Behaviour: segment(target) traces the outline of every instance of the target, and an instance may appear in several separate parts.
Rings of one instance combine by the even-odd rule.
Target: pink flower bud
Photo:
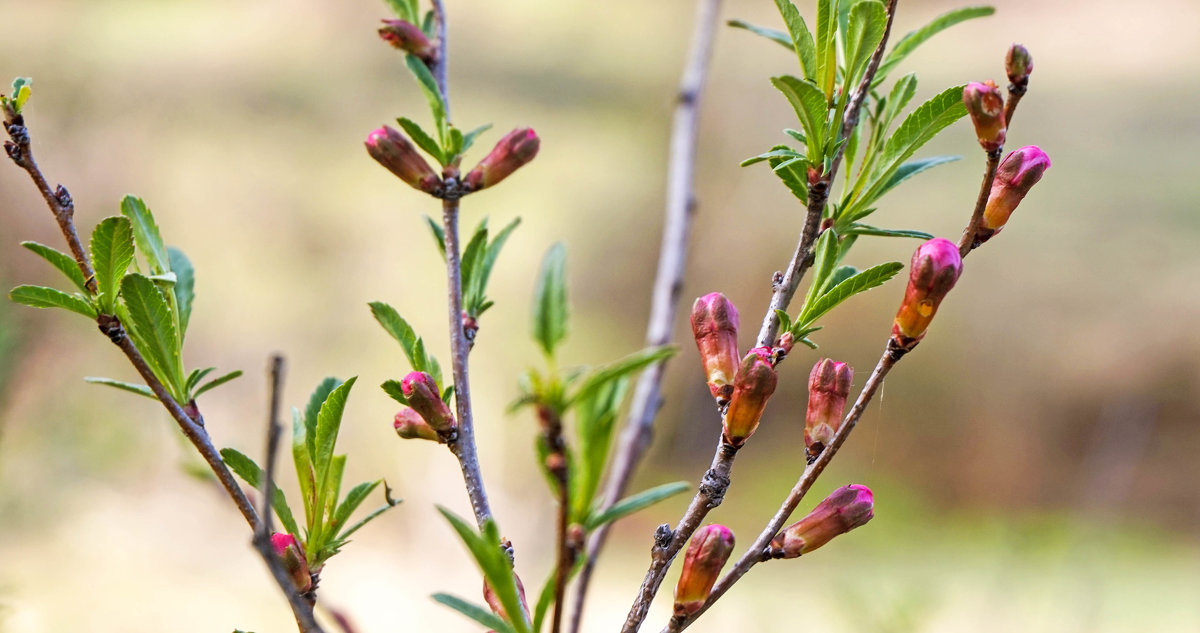
[[[414,409],[406,407],[395,415],[394,422],[394,428],[398,436],[405,439],[420,439],[440,441],[439,435]]]
[[[998,151],[1004,145],[1006,134],[1003,97],[994,82],[990,81],[982,83],[970,83],[963,89],[963,101],[974,125],[980,145],[988,152]]]
[[[837,536],[865,524],[873,518],[873,494],[868,487],[860,485],[847,485],[836,490],[805,517],[778,534],[772,540],[768,549],[771,558],[795,558],[819,548]]]
[[[293,535],[285,533],[273,533],[270,538],[272,548],[281,561],[285,570],[291,578],[297,590],[301,593],[307,593],[312,587],[312,579],[306,561],[305,555],[299,543]]]
[[[733,381],[738,360],[737,335],[739,317],[735,306],[721,293],[713,292],[695,300],[690,317],[692,329],[704,368],[710,392],[717,400],[728,400],[733,390]]]
[[[486,603],[496,615],[508,620],[502,603],[485,578],[483,589],[483,596]],[[529,611],[526,598],[525,589],[519,576],[514,573],[514,577],[522,610],[527,620]]]
[[[508,176],[521,166],[531,161],[537,154],[540,142],[535,132],[530,128],[519,128],[514,130],[500,140],[489,154],[463,178],[463,183],[468,190],[475,191],[494,185]]]
[[[845,363],[823,358],[813,366],[809,380],[809,395],[804,436],[808,458],[812,460],[819,455],[841,427],[843,422],[843,413],[853,380],[853,369]]]
[[[372,132],[368,137],[365,143],[368,153],[378,162],[407,184],[427,193],[436,193],[441,187],[441,180],[429,165],[418,153],[415,147],[398,131],[388,126],[384,126]]]
[[[924,335],[937,310],[940,303],[956,282],[962,270],[962,262],[957,247],[951,242],[943,238],[935,238],[922,244],[915,252],[910,265],[910,276],[904,299],[896,316],[892,330],[892,338],[903,347],[908,347],[920,340]]]
[[[1029,76],[1034,67],[1032,57],[1028,50],[1023,45],[1014,43],[1007,52],[1005,60],[1006,73],[1009,80],[1014,86],[1023,86],[1027,84]]]
[[[703,606],[722,568],[731,554],[734,547],[734,535],[726,526],[713,524],[698,529],[692,536],[683,564],[682,571],[675,590],[674,615],[685,616],[695,613]]]
[[[776,388],[777,376],[774,368],[771,363],[771,352],[768,347],[752,348],[741,362],[735,377],[733,390],[723,423],[725,441],[735,447],[740,447],[755,432],[768,400]]]
[[[409,404],[440,437],[445,438],[454,433],[457,427],[456,421],[453,414],[440,396],[440,392],[436,383],[429,374],[422,372],[411,372],[401,382],[402,392],[408,400]]]
[[[423,31],[417,26],[404,20],[392,19],[382,19],[384,25],[378,29],[379,36],[393,47],[411,54],[419,58],[427,64],[433,59],[435,49]]]
[[[1051,165],[1049,157],[1038,146],[1026,146],[1008,154],[998,167],[985,210],[977,239],[981,242],[985,241],[1003,228],[1018,205]]]

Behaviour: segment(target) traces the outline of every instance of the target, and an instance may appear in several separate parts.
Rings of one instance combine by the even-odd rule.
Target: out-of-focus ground
[[[1190,0],[1051,2],[1002,0],[995,17],[961,25],[933,40],[902,65],[921,76],[920,99],[954,83],[1002,77],[1001,58],[1010,41],[1025,42],[1037,60],[1031,88],[1009,135],[1009,147],[1041,144],[1055,164],[1001,236],[975,255],[921,348],[902,363],[813,497],[850,481],[875,488],[878,514],[871,524],[805,560],[771,563],[754,572],[695,628],[701,631],[861,631],[1192,632],[1200,630],[1200,334],[1200,189],[1196,161],[1200,6]],[[130,191],[150,203],[169,242],[184,247],[198,268],[198,296],[186,350],[190,365],[245,369],[248,376],[200,399],[216,443],[261,455],[267,354],[283,350],[289,359],[287,402],[299,405],[323,375],[358,376],[339,447],[350,453],[348,480],[386,477],[406,503],[360,533],[323,575],[321,601],[347,610],[363,631],[474,631],[478,627],[427,599],[436,590],[478,599],[479,577],[432,504],[469,512],[452,458],[431,445],[398,441],[389,426],[396,406],[374,385],[407,371],[400,351],[372,321],[365,303],[381,298],[398,306],[447,364],[442,272],[420,216],[438,209],[372,163],[359,144],[370,130],[402,113],[426,122],[425,104],[397,57],[373,36],[385,6],[376,0],[0,1],[0,78],[34,76],[30,123],[39,160],[51,179],[69,185],[87,231]],[[527,335],[529,298],[540,255],[556,239],[568,245],[573,314],[568,362],[599,362],[637,348],[642,337],[658,240],[669,112],[692,19],[692,2],[450,1],[454,118],[467,128],[494,121],[484,149],[510,127],[533,124],[544,141],[540,157],[502,186],[466,200],[464,220],[524,218],[493,274],[492,297],[472,360],[482,459],[496,511],[528,585],[537,586],[548,568],[552,507],[530,457],[535,421],[505,414],[519,370],[541,362]],[[0,313],[0,632],[290,630],[289,614],[248,545],[246,526],[220,494],[184,474],[193,460],[157,404],[81,381],[85,374],[134,378],[118,352],[78,316],[18,308],[5,301]],[[792,55],[746,32],[721,29],[702,119],[696,221],[684,297],[722,289],[739,305],[751,331],[799,231],[800,206],[764,167],[738,168],[737,162],[784,139],[794,115],[766,78],[796,70]],[[789,359],[763,427],[740,458],[727,504],[712,514],[748,544],[800,472],[804,384],[814,352]],[[903,185],[879,210],[876,223],[958,237],[983,166],[967,123],[959,123],[921,153],[968,156]],[[700,477],[717,428],[690,342],[681,328],[681,355],[670,366],[656,447],[637,485]],[[635,592],[654,525],[677,518],[686,500],[677,498],[620,524],[597,577],[587,631],[615,630]],[[5,162],[0,169],[0,285],[58,282],[52,270],[16,244],[26,238],[59,245],[54,225],[23,173]],[[851,362],[863,381],[883,342],[902,287],[898,281],[847,303],[816,336],[824,354]],[[914,241],[861,240],[853,264],[908,259]],[[905,33],[958,3],[905,0],[895,28]],[[727,1],[723,16],[778,25],[771,1]],[[651,627],[665,621],[668,597],[656,604]]]

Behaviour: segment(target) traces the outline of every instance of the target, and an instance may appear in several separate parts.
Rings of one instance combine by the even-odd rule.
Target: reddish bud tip
[[[845,363],[823,358],[813,366],[809,380],[809,395],[804,436],[808,458],[815,459],[842,426],[844,409],[853,380],[853,369]]]
[[[449,408],[441,398],[437,384],[429,374],[422,372],[411,372],[401,382],[401,388],[410,405],[430,427],[436,431],[440,438],[446,439],[453,434],[457,427],[456,421]]]
[[[435,193],[441,189],[441,180],[412,144],[398,131],[388,126],[384,126],[372,132],[368,137],[365,143],[368,153],[378,162],[407,184],[427,193]]]
[[[778,534],[771,542],[768,550],[772,558],[795,558],[819,548],[837,536],[865,524],[873,518],[873,492],[863,485],[847,485],[836,490],[805,517]]]
[[[740,447],[756,430],[768,400],[776,388],[777,376],[771,361],[772,357],[771,350],[765,347],[752,348],[740,364],[735,377],[733,390],[723,423],[725,441],[735,447]]]
[[[972,82],[963,89],[963,100],[975,128],[980,145],[986,152],[998,151],[1004,145],[1006,134],[1006,126],[1003,97],[995,84],[989,80],[983,83]]]
[[[310,574],[302,547],[293,535],[285,533],[273,533],[270,538],[272,547],[276,555],[281,561],[285,570],[300,593],[307,593],[312,587],[312,578]]]
[[[463,185],[470,191],[474,191],[495,185],[523,165],[533,160],[539,150],[540,140],[532,128],[519,128],[514,130],[500,140],[489,154],[463,178]]]
[[[915,252],[910,265],[910,277],[903,302],[896,316],[892,331],[892,338],[903,347],[909,347],[923,337],[941,302],[956,282],[962,270],[962,262],[957,247],[951,242],[943,238],[935,238],[922,244]]]
[[[984,213],[979,237],[981,242],[986,240],[1003,228],[1018,205],[1051,165],[1049,157],[1038,146],[1026,146],[1008,154],[998,167]]]
[[[1005,60],[1006,73],[1009,80],[1014,86],[1023,87],[1028,83],[1029,76],[1034,67],[1031,54],[1023,45],[1014,43],[1007,52]]]
[[[726,526],[713,524],[700,528],[693,535],[686,553],[680,577],[675,590],[674,615],[679,616],[686,616],[697,612],[704,604],[722,568],[733,551],[735,539],[733,534]]]
[[[440,437],[435,429],[428,424],[414,409],[406,407],[395,415],[394,422],[394,428],[398,436],[405,439],[420,439],[440,441]]]
[[[693,333],[701,358],[710,392],[719,401],[727,401],[732,393],[734,377],[738,360],[737,337],[739,317],[735,307],[722,293],[714,292],[697,299],[693,305],[690,319]]]
[[[435,49],[426,35],[418,26],[403,20],[393,19],[382,19],[384,25],[378,29],[379,37],[393,47],[411,54],[419,58],[427,64],[432,61]]]

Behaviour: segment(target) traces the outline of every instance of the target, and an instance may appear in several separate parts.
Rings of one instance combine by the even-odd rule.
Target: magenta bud
[[[424,192],[433,194],[440,190],[442,185],[441,180],[412,144],[398,131],[388,126],[384,126],[370,133],[365,143],[368,153],[378,162],[407,184]]]
[[[463,184],[469,191],[476,191],[496,184],[508,176],[521,166],[531,161],[537,154],[541,142],[532,128],[519,128],[514,130],[500,140],[489,154],[463,178]]]
[[[769,347],[752,348],[743,359],[736,373],[733,390],[723,423],[724,440],[734,447],[741,447],[756,430],[768,400],[776,388],[777,378],[776,372],[772,364],[772,354]]]
[[[720,401],[727,401],[732,393],[738,359],[737,336],[739,317],[735,307],[722,293],[714,292],[694,300],[690,319],[693,333],[703,365],[708,385],[713,396]]]
[[[1031,54],[1023,45],[1014,43],[1007,52],[1005,60],[1006,75],[1013,86],[1024,87],[1027,83],[1034,66]]]
[[[422,372],[411,372],[401,382],[402,392],[408,400],[409,404],[432,429],[436,431],[440,438],[446,439],[454,434],[457,424],[452,412],[440,396],[440,392],[436,383],[429,374]]]
[[[827,359],[822,359],[813,366],[809,380],[809,396],[806,417],[804,439],[809,460],[815,459],[833,439],[843,423],[843,413],[853,380],[853,370],[848,364]]]
[[[848,485],[837,489],[801,520],[777,534],[768,547],[771,558],[795,558],[819,548],[837,536],[865,524],[873,518],[873,492],[863,485]]]
[[[308,568],[304,552],[299,543],[293,535],[285,533],[273,533],[270,538],[272,547],[276,555],[281,561],[285,570],[288,574],[299,593],[307,593],[312,587],[312,578]]]
[[[379,37],[396,49],[402,50],[419,58],[427,64],[433,60],[435,49],[425,33],[417,26],[407,21],[395,19],[382,19],[384,25],[378,29]]]
[[[683,564],[682,571],[675,590],[674,616],[688,616],[698,611],[704,604],[723,567],[733,550],[735,541],[733,533],[726,526],[713,524],[698,529],[692,536]]]
[[[998,167],[992,186],[977,239],[982,243],[997,233],[1004,227],[1014,210],[1051,165],[1049,157],[1038,146],[1026,146],[1008,154]]]
[[[398,436],[405,439],[420,439],[440,441],[440,436],[413,408],[405,407],[394,416],[394,428]]]
[[[990,80],[984,83],[972,82],[963,89],[963,101],[975,128],[980,145],[985,151],[992,152],[1000,150],[1005,142],[1006,128],[1003,99],[997,86]]]
[[[957,247],[951,242],[943,238],[936,238],[923,243],[915,252],[910,265],[910,276],[904,299],[893,324],[892,339],[903,348],[911,347],[923,337],[941,302],[956,282],[962,271],[962,261]]]

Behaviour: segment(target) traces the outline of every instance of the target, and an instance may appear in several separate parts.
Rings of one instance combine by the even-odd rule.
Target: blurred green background
[[[1003,77],[1002,55],[1014,39],[1032,49],[1037,69],[1009,136],[1009,147],[1039,143],[1055,163],[1001,236],[973,256],[926,342],[901,364],[813,496],[853,481],[877,490],[876,520],[810,558],[761,566],[693,630],[834,632],[1200,631],[1200,300],[1196,160],[1200,6],[1192,0],[1057,2],[1003,0],[995,16],[956,27],[925,45],[901,67],[921,76],[920,100],[954,83]],[[363,631],[474,631],[477,627],[426,598],[436,590],[478,599],[479,577],[432,503],[469,513],[456,465],[446,451],[393,437],[394,404],[374,386],[407,370],[400,351],[372,321],[367,301],[394,303],[447,363],[442,269],[420,216],[439,209],[372,163],[359,145],[370,130],[402,113],[427,122],[425,103],[398,57],[373,35],[386,7],[378,0],[1,0],[0,77],[33,76],[29,121],[38,158],[50,179],[69,186],[86,231],[134,192],[153,208],[168,242],[184,248],[198,268],[197,299],[187,350],[192,365],[245,369],[246,377],[201,398],[216,443],[261,454],[267,354],[282,350],[289,360],[286,402],[300,405],[321,377],[359,375],[341,441],[354,481],[385,476],[406,503],[363,531],[323,573],[321,601],[346,611]],[[493,274],[492,298],[472,360],[481,456],[493,503],[527,585],[537,586],[549,566],[553,507],[530,458],[536,424],[530,414],[505,415],[519,370],[541,361],[526,332],[532,282],[541,254],[557,239],[568,245],[573,323],[565,359],[598,363],[641,346],[659,237],[668,123],[693,16],[691,1],[450,0],[452,109],[462,128],[494,122],[483,149],[512,127],[532,124],[544,141],[539,158],[502,186],[466,200],[464,221],[524,219]],[[134,379],[122,356],[78,316],[19,308],[4,301],[0,314],[0,632],[290,630],[290,615],[249,546],[245,525],[218,491],[184,474],[192,458],[160,406],[82,381],[84,374]],[[703,109],[697,189],[700,202],[683,297],[725,291],[752,331],[800,230],[800,206],[765,168],[736,165],[782,139],[794,116],[766,78],[795,71],[794,56],[748,33],[722,28]],[[756,440],[742,453],[727,502],[710,517],[750,542],[802,469],[803,388],[814,353],[803,351],[783,366],[780,389]],[[670,364],[655,448],[636,486],[700,477],[718,429],[682,315],[679,359]],[[983,166],[968,124],[959,122],[921,153],[968,156],[905,184],[887,199],[875,223],[958,237]],[[643,575],[652,528],[678,517],[687,499],[676,498],[620,524],[596,578],[587,631],[616,630]],[[6,162],[0,169],[0,285],[56,282],[53,271],[16,244],[24,239],[60,245],[56,228],[24,174]],[[847,303],[816,336],[822,352],[858,367],[860,384],[877,357],[903,286],[898,281]],[[851,264],[908,259],[915,241],[861,239]],[[895,27],[907,33],[958,2],[904,0]],[[722,16],[778,25],[773,2],[726,1]],[[669,598],[656,603],[651,627],[665,621]]]

